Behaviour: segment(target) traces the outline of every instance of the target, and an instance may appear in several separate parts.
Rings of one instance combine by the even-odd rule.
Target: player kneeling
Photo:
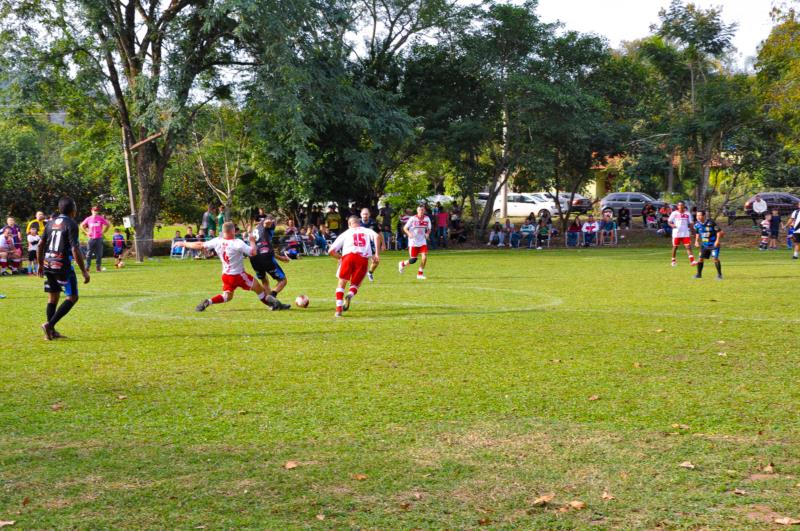
[[[352,215],[348,220],[349,229],[339,235],[330,247],[329,254],[340,261],[337,273],[338,281],[336,292],[336,317],[341,317],[343,312],[348,310],[368,270],[370,256],[376,266],[380,261],[380,247],[377,233],[372,230],[360,226],[360,219]],[[345,290],[349,281],[350,289],[345,297]]]
[[[223,292],[209,299],[205,299],[196,307],[196,311],[203,312],[209,305],[226,303],[233,299],[234,291],[238,288],[254,292],[262,303],[269,307],[273,307],[275,299],[269,296],[255,279],[244,270],[244,257],[256,255],[255,238],[251,235],[249,245],[243,241],[235,238],[235,227],[233,223],[227,222],[222,225],[222,237],[217,237],[207,242],[176,242],[175,245],[197,250],[213,250],[222,262],[222,272]]]

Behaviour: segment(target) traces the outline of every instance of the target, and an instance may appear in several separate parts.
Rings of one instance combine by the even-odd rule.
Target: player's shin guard
[[[46,317],[48,322],[50,322],[55,314],[56,312],[57,304],[55,303],[48,303],[46,309]]]
[[[722,271],[721,262],[718,260],[715,261],[715,265],[718,275],[721,276],[722,276]]]
[[[56,311],[53,316],[48,322],[51,327],[55,327],[55,326],[63,317],[67,315],[74,305],[74,302],[66,298],[61,304]]]
[[[697,265],[697,275],[698,277],[702,276],[702,274],[704,266],[704,261],[700,261]]]
[[[343,309],[344,301],[344,295],[345,291],[344,288],[337,288],[335,296],[336,298],[336,313],[342,313]]]

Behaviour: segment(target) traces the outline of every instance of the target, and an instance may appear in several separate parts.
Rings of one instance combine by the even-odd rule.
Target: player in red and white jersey
[[[399,262],[398,267],[399,272],[403,273],[406,266],[416,263],[418,258],[421,260],[417,275],[417,280],[425,280],[424,271],[427,261],[427,240],[432,229],[432,224],[430,219],[425,213],[425,207],[421,205],[417,207],[417,214],[408,219],[403,229],[409,240],[409,248],[410,260]]]
[[[370,257],[376,266],[380,260],[380,243],[377,232],[361,226],[360,217],[352,216],[348,219],[348,230],[339,235],[329,248],[329,255],[341,261],[337,272],[338,282],[336,293],[336,317],[341,317],[343,311],[347,311],[360,286],[368,270]],[[349,291],[345,297],[345,289],[349,281],[350,285]]]
[[[255,239],[251,233],[250,238],[250,244],[235,238],[235,225],[230,222],[225,222],[222,227],[221,236],[206,242],[176,242],[176,246],[181,246],[191,249],[202,250],[200,249],[214,250],[222,262],[222,277],[223,289],[222,293],[203,301],[196,307],[196,311],[203,312],[209,305],[226,303],[233,299],[234,293],[238,287],[246,291],[253,291],[261,302],[272,309],[288,309],[289,305],[282,305],[276,308],[277,301],[265,292],[260,283],[254,281],[253,277],[244,270],[244,257],[256,255]]]
[[[668,223],[672,230],[673,243],[671,264],[674,268],[677,264],[676,257],[677,250],[680,245],[684,246],[687,252],[690,263],[693,266],[698,265],[693,255],[691,245],[691,229],[693,222],[691,213],[687,210],[684,202],[680,201],[677,205],[677,210],[673,211],[668,219]]]

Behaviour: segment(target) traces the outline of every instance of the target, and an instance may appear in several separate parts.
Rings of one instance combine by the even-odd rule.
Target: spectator
[[[760,223],[761,234],[759,244],[759,250],[764,251],[768,249],[770,240],[770,235],[771,215],[767,214],[764,219]]]
[[[550,227],[547,222],[546,219],[542,218],[538,222],[536,234],[537,238],[537,250],[542,250],[544,246],[548,243],[550,236]]]
[[[176,231],[174,236],[172,240],[172,244],[173,246],[178,242],[184,242],[185,240],[182,236],[180,232],[181,231]]]
[[[528,249],[533,249],[533,243],[537,237],[537,227],[535,221],[531,221],[531,216],[528,216],[521,227],[520,231],[522,240],[528,240]]]
[[[403,214],[399,217],[398,222],[396,227],[397,231],[397,234],[396,238],[398,250],[403,250],[407,248],[408,240],[407,235],[404,230],[405,225],[408,221],[412,215],[412,211],[410,209],[406,209]]]
[[[257,211],[256,215],[254,216],[254,220],[256,224],[260,224],[266,218],[266,214],[263,208],[258,208]],[[186,241],[189,242],[188,238]],[[189,236],[187,233],[187,237]]]
[[[598,224],[594,219],[593,215],[589,214],[588,217],[587,222],[584,223],[582,227],[582,231],[584,239],[584,247],[588,247],[592,245],[595,241],[595,236],[598,231]]]
[[[328,212],[325,217],[325,222],[329,230],[334,234],[338,234],[341,224],[341,218],[339,214],[335,205],[331,205]]]
[[[384,241],[384,246],[386,250],[391,249],[392,233],[391,229],[391,225],[387,223],[382,226],[381,231],[382,236]]]
[[[627,207],[623,206],[619,210],[617,214],[617,224],[620,229],[624,228],[626,229],[630,229],[631,216],[630,211]]]
[[[7,217],[7,224],[5,228],[10,229],[13,245],[16,251],[15,256],[19,257],[11,262],[12,272],[16,273],[21,271],[21,263],[23,255],[23,237],[21,229],[19,225],[18,226],[14,217]]]
[[[437,239],[442,247],[447,247],[449,223],[449,214],[445,208],[438,202],[437,203],[438,211],[436,215],[436,235],[435,239]]]
[[[29,228],[27,236],[28,260],[28,274],[31,275],[38,273],[38,264],[36,255],[41,239],[39,235],[38,224],[33,223],[29,223]]]
[[[507,239],[509,243],[510,248],[518,249],[519,247],[522,236],[520,232],[516,230],[516,226],[512,224],[510,229],[507,233]]]
[[[616,243],[615,238],[615,233],[617,229],[617,226],[613,218],[613,212],[604,215],[603,221],[599,223],[601,230],[599,238],[599,244],[603,245],[609,242]]]
[[[499,222],[500,221],[496,221],[490,233],[489,239],[487,245],[488,246],[493,245],[496,241],[499,247],[504,247],[504,243],[505,233],[503,227]]]
[[[673,209],[670,205],[664,204],[658,211],[658,215],[659,234],[663,234],[671,238],[672,228],[669,224],[669,218],[673,211]]]
[[[780,229],[782,225],[782,220],[778,209],[773,209],[770,220],[770,237],[769,248],[772,250],[777,250],[778,243],[778,239],[780,234]]]
[[[393,210],[389,204],[387,204],[379,210],[379,216],[381,220],[382,225],[391,227],[392,220],[393,214]]]
[[[112,241],[113,255],[115,259],[115,267],[119,268],[122,262],[122,258],[126,244],[126,240],[118,227],[114,229],[112,237]],[[189,232],[191,232],[191,227],[188,228]],[[196,257],[196,250],[195,255]]]
[[[579,240],[579,236],[582,229],[580,219],[579,217],[575,217],[569,226],[567,230],[567,247],[577,247]]]
[[[44,233],[45,225],[45,214],[41,211],[37,211],[34,219],[29,222],[26,227],[26,233],[29,234],[32,227],[36,226],[38,230],[38,234],[40,237]]]
[[[188,225],[187,231],[184,237],[186,242],[195,242],[200,241],[197,236],[193,231],[192,227]],[[184,251],[185,255],[190,257],[197,258],[198,254],[198,250],[186,247]],[[263,211],[263,209],[259,209],[259,214],[255,217],[258,217]]]
[[[91,215],[83,220],[80,226],[89,239],[88,246],[88,260],[86,266],[90,270],[93,256],[96,261],[96,272],[102,271],[102,264],[104,235],[110,227],[110,223],[101,215],[99,206],[93,206],[91,209]]]
[[[467,239],[466,230],[462,221],[459,215],[454,213],[451,219],[451,225],[449,231],[451,241],[452,240],[456,240],[457,243],[464,243]]]
[[[291,219],[289,219],[286,226],[285,233],[286,238],[292,237],[297,235],[298,231],[297,227],[295,225],[294,221]]]
[[[206,236],[213,233],[216,229],[216,221],[213,208],[213,205],[209,204],[207,208],[207,211],[203,214],[200,227],[200,231]]]
[[[529,225],[537,225],[537,220],[536,216],[534,212],[530,212],[530,213],[526,219],[525,218],[525,223]]]
[[[18,272],[18,265],[21,260],[21,254],[15,246],[11,228],[10,226],[5,226],[0,233],[0,276],[5,276],[14,274]]]
[[[649,217],[655,217],[656,211],[655,207],[650,203],[646,203],[643,207],[641,212],[643,223],[643,227],[646,229],[652,226],[649,222]]]
[[[219,205],[217,209],[216,224],[217,229],[221,232],[221,226],[226,222],[225,208],[223,205]]]
[[[511,236],[515,231],[515,225],[507,218],[503,226],[503,232],[505,235],[505,241],[508,242],[509,248],[511,245]]]
[[[751,216],[753,223],[753,228],[758,228],[760,222],[764,217],[768,209],[768,204],[760,195],[756,195],[754,200],[751,206]]]

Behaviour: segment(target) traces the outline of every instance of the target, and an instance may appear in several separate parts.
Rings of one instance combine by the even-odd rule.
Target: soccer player
[[[259,283],[255,282],[254,278],[244,270],[244,257],[256,255],[255,238],[250,234],[250,245],[239,239],[235,239],[235,225],[231,222],[224,222],[221,231],[222,237],[218,237],[206,242],[177,242],[176,246],[199,250],[214,250],[222,263],[222,272],[223,292],[209,299],[205,299],[194,309],[198,312],[205,311],[210,305],[226,303],[233,299],[234,293],[238,287],[246,291],[253,291],[261,302],[267,306],[272,307],[273,298],[269,297]]]
[[[672,229],[673,244],[671,264],[674,268],[677,264],[676,257],[678,247],[682,245],[685,247],[691,266],[697,265],[691,247],[691,235],[692,217],[691,213],[687,210],[684,202],[680,201],[677,205],[677,209],[670,214],[668,220],[668,224]]]
[[[427,240],[430,234],[432,227],[430,218],[426,214],[424,205],[419,205],[415,216],[410,217],[404,226],[403,229],[409,240],[409,249],[410,259],[407,261],[400,261],[398,265],[399,272],[403,273],[406,266],[416,263],[419,257],[421,261],[417,275],[417,280],[425,280],[424,271],[427,261]]]
[[[284,289],[288,282],[287,277],[277,261],[286,262],[291,260],[285,256],[276,255],[272,243],[274,219],[271,215],[265,215],[264,219],[257,224],[254,231],[256,254],[249,257],[251,264],[256,273],[256,278],[260,281],[265,292],[269,292],[270,306],[273,310],[284,310],[291,309],[290,305],[281,303],[277,298],[278,294]],[[271,291],[267,275],[271,276],[276,282],[275,288]]]
[[[790,215],[786,225],[787,231],[792,231],[793,235],[794,250],[792,259],[798,260],[798,254],[800,251],[800,203],[798,203],[798,208]]]
[[[385,250],[383,237],[375,220],[371,218],[371,214],[370,209],[365,207],[360,211],[360,226],[371,230],[378,235],[378,244],[381,248],[381,250]],[[374,272],[379,265],[372,259],[367,274],[368,280],[372,283],[374,280]],[[373,257],[375,250],[373,247]]]
[[[112,238],[113,251],[113,255],[115,259],[115,266],[119,267],[122,262],[122,258],[124,251],[126,243],[125,238],[122,234],[120,228],[115,228]]]
[[[713,219],[707,219],[707,213],[703,210],[697,211],[697,219],[694,227],[696,232],[695,241],[695,246],[701,249],[700,258],[697,264],[697,272],[694,278],[701,279],[705,260],[713,258],[717,273],[717,279],[722,280],[722,273],[721,264],[719,258],[721,237],[725,234]]]
[[[73,198],[65,197],[58,200],[59,215],[47,224],[40,244],[37,250],[38,275],[45,278],[44,290],[49,295],[46,310],[47,322],[41,325],[46,341],[65,337],[56,331],[55,326],[63,317],[67,315],[78,301],[78,285],[73,263],[77,262],[82,274],[85,284],[89,283],[90,276],[79,246],[79,227],[74,218],[78,212]],[[66,300],[57,307],[62,290]]]
[[[338,236],[329,249],[329,255],[341,261],[337,272],[338,282],[336,293],[336,308],[335,317],[341,317],[343,312],[348,310],[353,299],[356,295],[362,281],[368,270],[370,256],[375,264],[380,262],[380,247],[377,233],[371,230],[360,226],[360,219],[353,215],[348,220],[348,229]],[[349,281],[350,285],[349,292],[345,296],[345,289]]]

